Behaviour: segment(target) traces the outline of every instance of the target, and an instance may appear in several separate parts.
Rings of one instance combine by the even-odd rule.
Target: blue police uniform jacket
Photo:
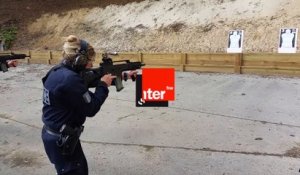
[[[98,85],[95,89],[94,93],[91,92],[85,84],[84,81],[78,73],[72,70],[72,68],[62,64],[51,69],[47,75],[43,79],[44,88],[43,97],[43,106],[42,110],[43,114],[42,119],[45,125],[50,128],[58,131],[62,125],[67,124],[71,126],[76,127],[83,125],[87,117],[92,117],[99,111],[101,106],[107,98],[109,90],[104,82],[99,81]]]

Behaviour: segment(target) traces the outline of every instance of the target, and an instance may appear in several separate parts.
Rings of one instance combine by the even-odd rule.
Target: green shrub
[[[16,38],[17,32],[17,28],[15,27],[10,27],[6,28],[0,29],[0,39],[1,39],[5,41],[4,49],[10,49],[12,47],[13,43]]]

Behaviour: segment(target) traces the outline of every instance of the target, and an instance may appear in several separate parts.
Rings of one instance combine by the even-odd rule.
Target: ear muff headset
[[[89,59],[88,58],[88,43],[84,40],[80,40],[80,47],[79,51],[78,51],[73,64],[73,68],[78,71],[83,70],[87,64]]]
[[[87,55],[88,49],[88,43],[84,40],[80,40],[80,48],[79,53],[83,55]]]

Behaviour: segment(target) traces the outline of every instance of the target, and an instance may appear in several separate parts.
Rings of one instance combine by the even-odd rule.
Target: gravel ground
[[[95,175],[101,174],[152,175],[197,175],[246,175],[293,175],[299,173],[300,143],[300,121],[298,117],[300,113],[300,78],[264,77],[248,75],[193,73],[176,72],[176,100],[167,108],[135,108],[135,84],[131,82],[124,82],[125,90],[116,93],[114,86],[110,88],[110,95],[99,113],[93,118],[87,120],[81,139],[85,154],[89,163],[90,174]],[[56,174],[54,169],[46,157],[40,136],[42,124],[41,119],[41,103],[42,89],[41,78],[51,67],[46,65],[20,65],[19,67],[10,69],[7,73],[0,73],[0,102],[0,174],[7,175],[23,174],[42,175]]]

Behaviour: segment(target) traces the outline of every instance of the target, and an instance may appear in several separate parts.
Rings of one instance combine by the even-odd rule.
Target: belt
[[[61,133],[58,132],[50,128],[45,125],[43,127],[48,134],[59,137],[61,136]]]

